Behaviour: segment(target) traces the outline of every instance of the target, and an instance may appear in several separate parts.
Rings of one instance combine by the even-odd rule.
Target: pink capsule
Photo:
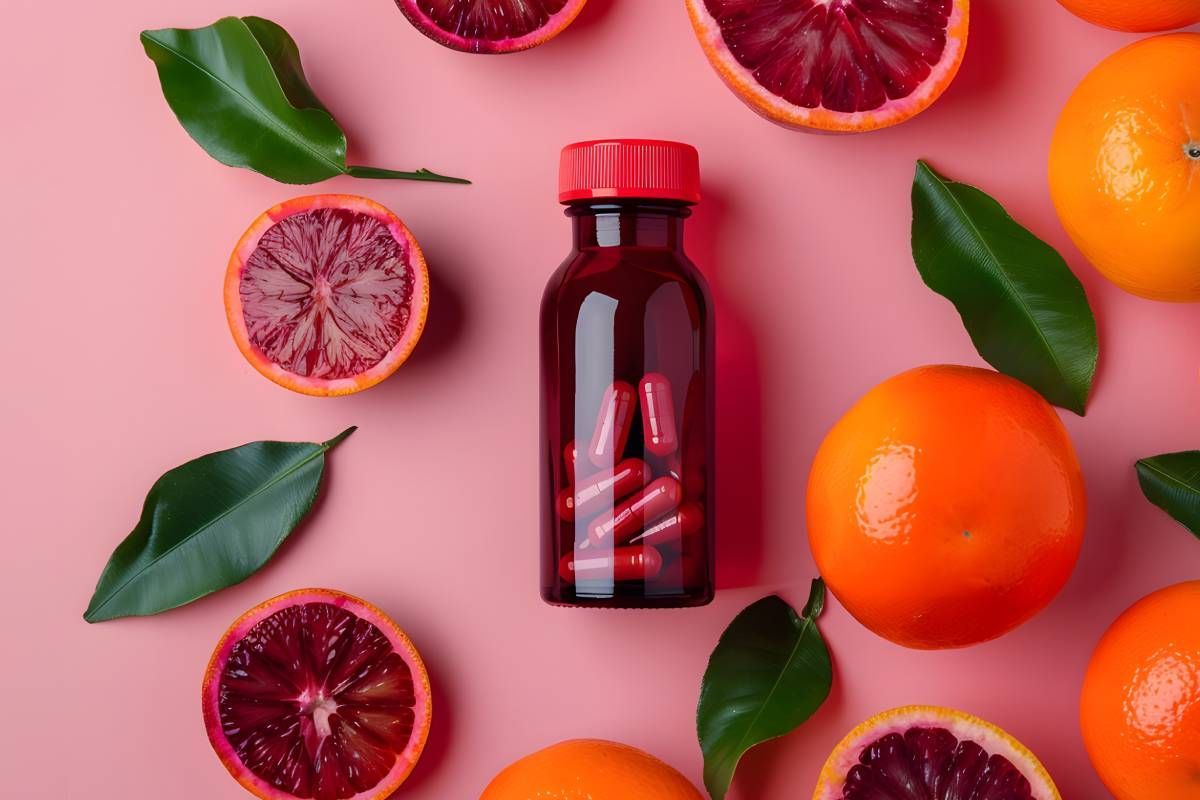
[[[648,451],[660,457],[666,456],[676,451],[678,446],[678,439],[672,390],[669,380],[660,373],[647,373],[642,379],[639,385],[639,396],[642,415],[645,447]]]
[[[559,574],[563,581],[573,584],[577,581],[599,580],[616,582],[649,580],[657,576],[662,567],[663,560],[661,555],[653,546],[624,547],[580,558],[571,553],[564,555],[560,562]]]
[[[614,464],[621,456],[625,449],[636,411],[635,392],[631,385],[622,381],[616,381],[606,389],[600,404],[598,415],[588,453],[589,460],[598,467],[608,467]]]
[[[565,471],[568,483],[574,484],[576,480],[576,463],[578,454],[574,439],[568,443],[564,449],[564,459]]]
[[[645,486],[652,476],[651,468],[640,459],[633,458],[622,461],[611,473],[603,471],[589,478],[582,484],[573,488],[565,488],[558,494],[557,511],[563,520],[571,521],[580,516],[597,513],[614,502]]]
[[[674,548],[701,529],[703,521],[703,511],[696,503],[688,503],[650,525],[631,539],[628,544],[640,544]]]
[[[601,515],[589,528],[589,538],[593,545],[611,543],[622,544],[640,532],[647,521],[655,520],[678,507],[682,499],[682,485],[673,477],[662,477],[649,484],[640,492],[635,494],[614,508],[611,513]]]

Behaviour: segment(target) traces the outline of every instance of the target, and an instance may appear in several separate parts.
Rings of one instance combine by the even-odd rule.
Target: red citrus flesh
[[[735,92],[766,117],[789,126],[835,131],[860,131],[884,127],[906,120],[928,107],[947,87],[958,70],[966,43],[969,0],[686,0],[692,20],[709,60]]]
[[[362,390],[387,377],[407,359],[424,328],[429,292],[427,269],[419,247],[404,223],[387,209],[368,199],[349,195],[322,195],[292,199],[267,211],[256,220],[241,239],[230,260],[225,283],[226,310],[233,335],[242,353],[258,371],[287,388],[312,395],[337,395]]]
[[[490,54],[516,52],[534,47],[556,36],[574,20],[587,0],[396,0],[398,7],[419,31],[442,45],[465,52]]]
[[[383,800],[403,782],[417,761],[426,740],[432,715],[428,677],[418,654],[405,634],[381,611],[362,600],[328,589],[305,589],[281,595],[249,611],[230,627],[214,652],[206,672],[203,689],[203,712],[210,742],[229,772],[249,791],[264,799],[310,798],[314,800]]]
[[[813,800],[1062,800],[1041,763],[1026,748],[1002,730],[976,717],[949,709],[922,706],[895,709],[872,718],[851,732],[835,749],[824,768]]]

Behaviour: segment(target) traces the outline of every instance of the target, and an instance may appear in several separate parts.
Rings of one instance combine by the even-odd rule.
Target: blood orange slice
[[[491,54],[515,52],[528,49],[543,43],[556,36],[574,20],[587,0],[396,0],[398,6],[413,25],[426,36],[445,46],[465,52]]]
[[[248,791],[265,800],[308,798],[315,800],[383,800],[407,778],[424,747],[432,717],[428,676],[416,650],[402,630],[379,609],[355,597],[327,589],[305,589],[287,593],[261,604],[235,621],[218,644],[208,666],[203,683],[203,712],[210,742],[226,768]]]
[[[1062,800],[1060,795],[1042,764],[1028,749],[1000,728],[963,712],[928,706],[909,706],[878,714],[857,727],[838,744],[822,770],[813,800],[1011,800]]]
[[[745,102],[768,119],[790,127],[843,132],[867,131],[900,123],[923,111],[941,95],[957,73],[967,44],[969,0],[686,0],[692,22],[706,55],[722,78]]]
[[[241,352],[260,373],[288,389],[312,395],[342,395],[371,387],[391,374],[409,357],[425,325],[429,300],[428,272],[420,247],[404,223],[386,208],[364,197],[328,194],[296,198],[273,207],[256,219],[238,243],[229,261],[224,288],[225,307],[231,330]]]

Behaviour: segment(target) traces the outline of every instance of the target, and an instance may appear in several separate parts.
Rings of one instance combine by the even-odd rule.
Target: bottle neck
[[[692,213],[688,204],[668,201],[636,200],[579,201],[569,204],[565,212],[572,220],[575,249],[618,247],[656,248],[683,251],[683,222]]]

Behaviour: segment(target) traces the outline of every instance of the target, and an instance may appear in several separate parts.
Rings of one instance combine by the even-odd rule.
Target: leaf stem
[[[441,175],[430,170],[423,168],[411,172],[405,171],[400,171],[357,165],[350,165],[345,168],[345,173],[353,177],[369,179],[397,179],[464,184],[471,184],[469,180],[461,178]]]
[[[824,606],[826,594],[826,587],[822,578],[818,577],[812,580],[809,598],[806,605],[803,610],[802,617],[808,619],[816,619],[822,614]]]
[[[357,430],[357,426],[350,426],[333,438],[321,444],[323,450],[328,451],[334,448],[354,432]]]

